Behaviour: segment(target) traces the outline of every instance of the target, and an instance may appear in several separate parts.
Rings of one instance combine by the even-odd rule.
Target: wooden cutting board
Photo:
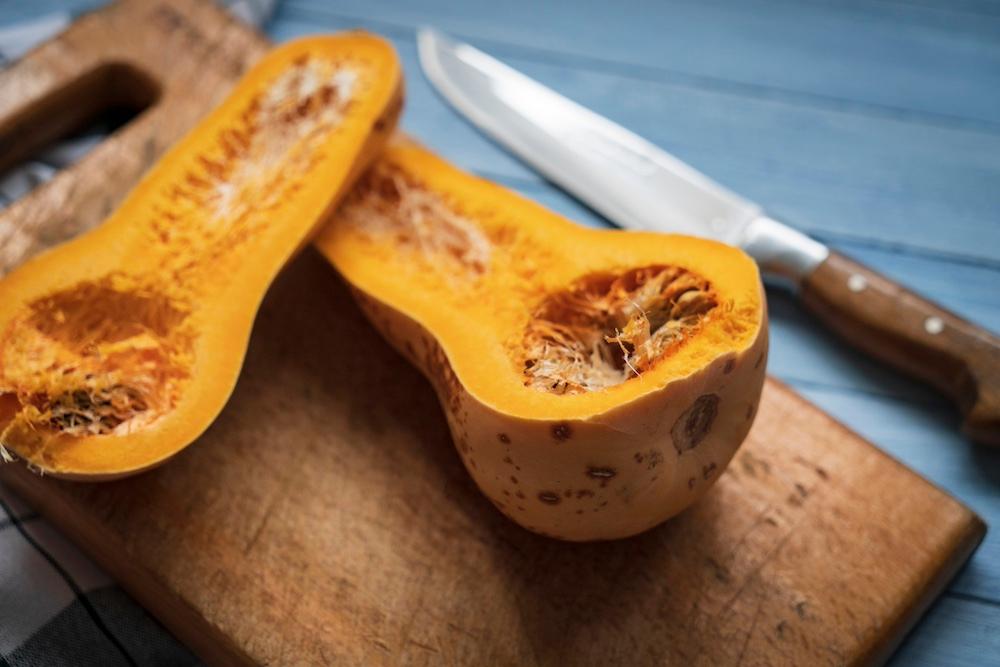
[[[200,441],[158,470],[119,482],[90,485],[38,477],[19,464],[0,466],[0,477],[85,549],[201,658],[216,664],[822,664],[875,663],[884,660],[981,540],[986,527],[971,511],[855,435],[776,381],[769,380],[751,436],[711,493],[681,517],[644,535],[614,543],[569,544],[538,537],[507,521],[479,494],[463,469],[430,386],[370,329],[334,272],[310,248],[288,266],[271,290],[257,320],[243,375],[227,408]],[[160,152],[218,100],[267,43],[204,1],[126,3],[91,14],[0,76],[0,156],[19,154],[110,104],[140,104],[159,93],[156,104],[50,183],[0,214],[0,274],[46,247],[98,224]]]

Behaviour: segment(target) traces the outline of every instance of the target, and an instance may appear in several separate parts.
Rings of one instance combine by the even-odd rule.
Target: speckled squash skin
[[[432,334],[417,322],[358,289],[351,288],[358,303],[378,331],[431,381],[445,412],[454,442],[464,465],[484,494],[502,513],[529,530],[551,537],[571,541],[609,540],[638,534],[680,513],[703,495],[717,480],[745,438],[755,418],[764,381],[768,343],[766,314],[755,341],[742,352],[724,355],[693,374],[589,420],[525,420],[499,412],[470,394],[456,377],[447,356]],[[684,427],[689,425],[704,434],[687,438]]]

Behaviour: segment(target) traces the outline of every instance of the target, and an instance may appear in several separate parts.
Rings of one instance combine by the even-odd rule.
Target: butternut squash
[[[193,441],[217,416],[233,390],[244,357],[253,320],[267,286],[290,257],[304,244],[392,133],[402,102],[401,74],[396,54],[384,40],[361,33],[300,39],[277,48],[246,74],[228,98],[170,151],[148,173],[112,215],[95,230],[30,261],[0,281],[0,444],[43,472],[72,478],[107,479],[134,473],[163,462]]]
[[[700,497],[722,472],[751,427],[764,378],[768,332],[765,299],[755,263],[738,249],[697,238],[582,228],[498,186],[459,171],[412,142],[398,138],[379,158],[317,238],[316,245],[350,284],[362,308],[377,329],[430,379],[442,404],[461,459],[482,491],[499,510],[531,531],[568,540],[614,539],[641,532],[676,514]]]

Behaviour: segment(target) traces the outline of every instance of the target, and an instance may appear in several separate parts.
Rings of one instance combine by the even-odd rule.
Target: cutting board
[[[315,664],[851,664],[883,662],[980,541],[986,526],[971,511],[830,418],[777,381],[768,380],[752,434],[716,486],[698,504],[673,521],[630,540],[574,545],[536,536],[507,521],[478,492],[460,464],[430,385],[387,346],[361,316],[339,277],[309,248],[278,277],[258,316],[243,373],[229,405],[201,439],[165,466],[137,477],[106,484],[71,483],[37,476],[18,463],[0,467],[0,477],[81,546],[176,635],[210,664]],[[99,223],[162,150],[223,96],[240,72],[266,48],[266,41],[203,1],[123,3],[91,14],[0,76],[0,156],[24,154],[110,105],[155,103],[80,162],[0,214],[0,274],[47,247]]]

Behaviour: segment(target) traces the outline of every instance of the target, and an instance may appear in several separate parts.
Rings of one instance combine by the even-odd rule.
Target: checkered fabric
[[[0,667],[100,667],[161,665],[178,666],[201,664],[194,656],[128,596],[106,574],[7,489],[0,485]],[[87,133],[49,149],[34,160],[0,177],[0,208],[6,206],[75,161],[100,142],[109,127],[91,127]],[[64,29],[73,18],[67,14],[53,14],[13,26],[0,26],[0,69],[37,44]],[[238,16],[257,26],[269,17],[277,0],[219,0]]]
[[[0,485],[0,666],[23,667],[162,665],[197,665],[199,661],[117,586],[95,565],[40,517]]]

